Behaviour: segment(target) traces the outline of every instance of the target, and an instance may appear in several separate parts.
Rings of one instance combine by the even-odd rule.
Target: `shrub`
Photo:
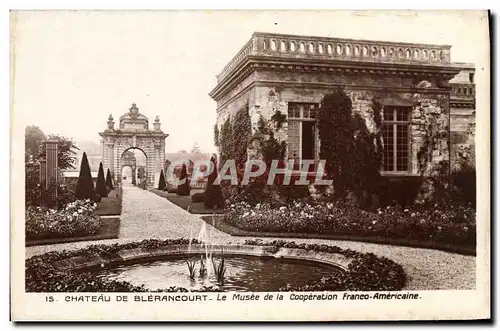
[[[79,176],[75,193],[76,198],[80,200],[91,199],[89,200],[95,201],[96,195],[89,165],[86,153],[84,151],[83,155],[80,170]]]
[[[457,202],[458,201],[462,201],[467,204],[470,204],[475,207],[476,205],[476,171],[474,167],[468,166],[460,169],[452,174],[452,182],[454,189]]]
[[[108,168],[106,176],[106,186],[110,188],[110,190],[114,189],[111,173],[109,168]]]
[[[193,194],[191,198],[192,202],[204,202],[205,200],[205,193],[196,193],[194,194]]]
[[[103,166],[102,162],[100,162],[98,173],[98,176],[96,182],[95,192],[101,197],[107,197],[106,183],[105,182]]]
[[[100,195],[96,193],[95,203],[96,202],[97,203],[99,203],[103,200],[102,199]]]
[[[307,198],[310,196],[309,187],[310,186],[304,185],[284,185],[279,187],[279,193],[285,198],[287,202],[290,202]]]
[[[95,213],[96,203],[89,200],[78,200],[66,205],[64,209],[59,210],[49,209],[38,207],[29,207],[26,211],[26,229],[25,233],[28,240],[39,239],[90,235],[97,233],[101,227],[101,219]]]
[[[213,167],[213,171],[209,174],[207,184],[204,195],[206,198],[204,201],[204,206],[210,209],[215,207],[222,208],[224,207],[224,201],[220,185],[214,185],[214,182],[218,176],[217,165],[215,157],[213,155],[210,161],[210,166]]]
[[[176,193],[177,195],[182,196],[189,196],[190,194],[190,187],[189,180],[187,176],[187,171],[185,163],[184,165],[183,163],[180,177],[180,181],[183,181],[184,179],[184,183],[178,186]]]
[[[163,168],[160,173],[159,183],[158,186],[158,190],[164,190],[162,189],[166,188],[165,176],[164,175]]]
[[[77,200],[75,194],[76,183],[72,183],[66,184],[62,184],[58,186],[57,206],[60,208],[64,207],[68,204],[73,202]]]
[[[421,186],[421,177],[401,178],[380,177],[378,193],[380,206],[390,206],[396,204],[404,208],[408,206],[411,206],[417,197]]]

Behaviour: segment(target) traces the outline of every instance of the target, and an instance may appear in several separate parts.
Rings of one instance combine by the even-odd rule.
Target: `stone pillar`
[[[106,154],[107,158],[104,160],[102,161],[105,161],[106,165],[104,165],[105,168],[109,168],[111,172],[112,177],[114,178],[115,174],[114,159],[114,147],[113,143],[107,143],[106,146],[107,153]],[[116,179],[115,177],[115,181],[116,183]]]
[[[146,159],[147,182],[147,187],[150,188],[154,187],[155,179],[155,160],[154,147],[148,147],[146,153],[147,154]]]
[[[58,170],[58,142],[55,140],[49,140],[44,142],[46,150],[46,189],[51,190],[47,193],[50,195],[50,201],[57,201],[57,192]]]
[[[159,179],[162,166],[161,165],[160,151],[161,145],[159,144],[155,144],[154,147],[154,155],[155,159],[154,166],[155,167],[154,187],[157,187],[159,183]]]
[[[41,187],[45,188],[46,186],[46,163],[45,159],[42,159],[38,162],[40,162],[40,181],[40,185],[44,185]]]

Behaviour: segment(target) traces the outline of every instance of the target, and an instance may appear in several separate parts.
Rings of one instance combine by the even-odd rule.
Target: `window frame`
[[[381,173],[383,175],[412,175],[412,161],[413,157],[412,152],[412,142],[411,138],[412,120],[412,113],[413,107],[409,106],[388,105],[384,105],[382,109],[383,118],[382,123],[382,136],[383,138],[384,128],[387,124],[392,126],[393,142],[393,149],[392,153],[393,163],[393,170],[385,170],[384,166],[385,152],[385,141],[383,141],[384,147],[384,155],[382,156]],[[403,125],[407,126],[407,137],[408,141],[407,146],[408,153],[407,170],[397,170],[398,162],[397,164],[398,156],[397,131],[398,125]],[[398,120],[398,110],[405,110],[407,115],[406,120]],[[393,108],[393,117],[389,120],[385,119],[385,113],[388,108]]]
[[[302,122],[314,122],[313,131],[314,129],[314,142],[313,146],[314,150],[314,167],[315,169],[319,161],[318,147],[319,143],[319,137],[317,121],[317,112],[319,108],[319,103],[311,102],[291,102],[293,101],[287,103],[287,120],[290,124],[290,121],[299,122],[299,138],[298,157],[299,165],[302,160],[302,149],[303,129]],[[290,117],[291,106],[297,107],[299,112],[297,117]],[[287,154],[286,156],[287,160],[294,159],[292,155],[289,155],[289,148],[290,146],[287,133]],[[305,106],[309,106],[309,116],[305,118],[304,114]],[[314,111],[314,117],[311,117],[311,111]],[[295,170],[296,164],[294,164],[294,168],[291,170]]]

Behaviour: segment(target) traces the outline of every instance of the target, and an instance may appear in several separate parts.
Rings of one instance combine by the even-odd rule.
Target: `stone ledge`
[[[114,265],[124,263],[140,262],[144,260],[159,259],[174,256],[197,255],[206,253],[205,245],[199,244],[190,245],[171,245],[155,249],[140,248],[126,249],[121,250],[111,256],[105,257],[96,253],[91,255],[73,257],[56,261],[53,265],[58,268],[64,270],[75,270],[87,268],[94,268],[103,265]],[[211,245],[214,258],[220,256],[222,249],[225,256],[243,256],[269,257],[302,260],[326,264],[342,269],[347,272],[348,266],[352,259],[336,253],[329,253],[303,249],[282,247],[278,248],[271,246],[237,245]]]

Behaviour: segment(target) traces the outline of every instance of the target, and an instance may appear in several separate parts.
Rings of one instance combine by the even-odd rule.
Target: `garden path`
[[[175,205],[166,199],[150,192],[133,186],[124,186],[123,191],[123,203],[119,239],[70,243],[51,245],[26,247],[26,258],[54,250],[70,250],[77,249],[93,244],[124,243],[149,238],[165,239],[170,238],[189,238],[191,232],[193,238],[197,238],[200,231],[203,227],[215,243],[243,243],[249,237],[234,237],[218,230],[207,224],[196,215],[191,214]],[[472,256],[466,256],[434,250],[348,241],[342,241],[315,239],[289,239],[289,241],[334,245],[344,248],[384,256],[402,265],[408,275],[407,290],[446,289],[473,289],[475,285],[475,272],[476,258]],[[263,241],[269,241],[282,238],[263,238]]]

